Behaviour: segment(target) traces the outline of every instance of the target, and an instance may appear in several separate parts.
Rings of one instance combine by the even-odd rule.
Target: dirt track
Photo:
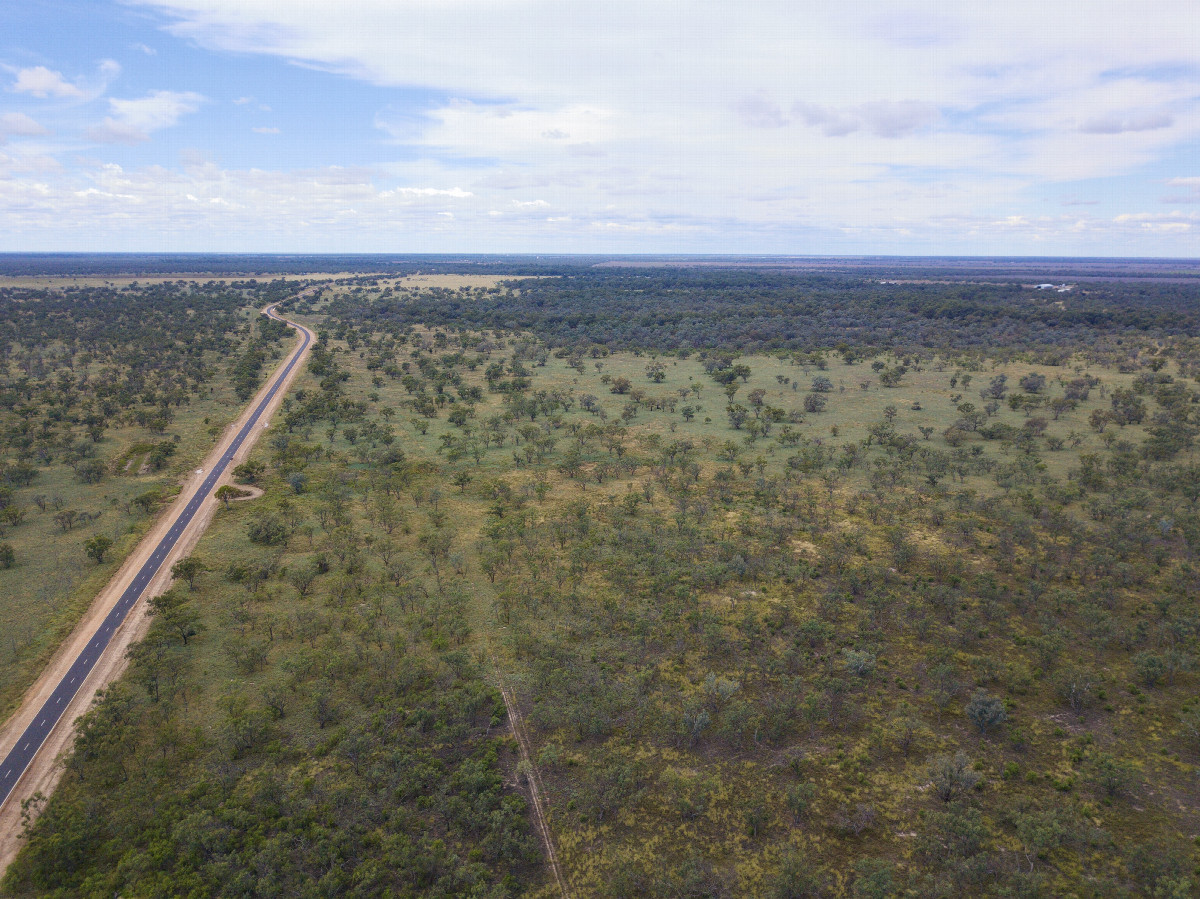
[[[171,584],[170,569],[174,562],[190,553],[210,523],[219,501],[211,493],[128,615],[35,758],[0,810],[0,877],[21,847],[21,804],[38,793],[49,797],[62,774],[61,758],[73,741],[75,720],[90,707],[97,691],[111,683],[125,670],[127,649],[145,635],[148,626],[147,599],[165,591]],[[205,475],[193,472],[177,498],[107,584],[38,679],[25,694],[18,708],[0,730],[0,758],[5,758],[79,654],[200,486]],[[202,472],[211,471],[274,382],[275,375],[295,354],[301,356],[263,414],[264,427],[255,428],[243,443],[217,486],[228,483],[232,469],[247,457],[300,371],[312,344],[288,354],[234,423],[227,427],[219,442],[202,461]]]

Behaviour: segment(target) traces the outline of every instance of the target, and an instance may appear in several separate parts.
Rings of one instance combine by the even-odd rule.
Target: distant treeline
[[[371,329],[402,328],[417,324],[531,331],[555,346],[602,344],[612,349],[687,350],[718,346],[747,352],[783,349],[806,350],[848,344],[857,348],[989,350],[998,347],[1045,350],[1067,350],[1125,336],[1153,339],[1200,333],[1200,285],[1164,283],[1104,283],[1065,293],[1036,292],[1017,284],[882,284],[876,278],[690,269],[607,269],[564,271],[561,277],[510,282],[511,291],[469,293],[437,289],[417,295],[389,294],[367,305],[354,295],[337,300],[329,311],[344,322],[357,320]]]

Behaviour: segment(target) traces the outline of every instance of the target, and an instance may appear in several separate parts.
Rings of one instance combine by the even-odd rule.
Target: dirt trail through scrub
[[[526,763],[523,767],[528,774],[528,782],[538,831],[546,853],[547,861],[563,899],[569,899],[569,894],[562,876],[552,836],[544,811],[544,792],[537,769],[532,759],[528,742],[524,732],[522,719],[515,699],[507,688],[501,684],[499,688],[507,710],[508,716],[514,735],[518,742],[520,758]]]

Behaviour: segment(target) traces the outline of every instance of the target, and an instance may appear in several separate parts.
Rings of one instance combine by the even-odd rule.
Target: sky
[[[730,0],[85,0],[0,0],[0,251],[1053,255],[1197,257],[1200,253],[1200,5],[1193,0],[1009,0],[998,2]]]

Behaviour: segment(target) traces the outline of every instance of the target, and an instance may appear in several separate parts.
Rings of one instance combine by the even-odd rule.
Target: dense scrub
[[[1200,334],[1200,287],[1188,284],[1091,284],[1067,294],[1034,292],[1018,284],[887,284],[877,277],[723,271],[605,269],[565,272],[561,277],[512,281],[512,289],[466,294],[441,289],[422,296],[391,294],[364,309],[352,293],[331,309],[335,315],[375,328],[420,325],[529,330],[554,346],[671,351],[718,348],[749,352],[784,348],[810,350],[846,346],[860,353],[873,349],[951,349],[957,352],[1032,349],[1066,358],[1077,348],[1124,337],[1155,338]]]

